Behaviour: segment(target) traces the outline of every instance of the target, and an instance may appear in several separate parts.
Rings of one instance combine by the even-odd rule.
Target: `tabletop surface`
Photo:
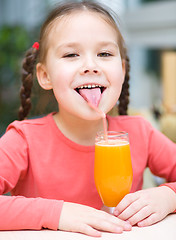
[[[158,240],[156,239],[163,240],[175,240],[176,238],[176,214],[172,214],[168,216],[163,220],[158,223],[148,227],[138,228],[140,227],[134,227],[133,226],[132,231],[126,232],[121,233],[123,234],[115,234],[103,232],[101,237],[100,238],[90,237],[79,233],[75,233],[60,231],[43,230],[39,231],[0,231],[0,240],[53,240],[57,239],[68,240],[95,240],[93,239],[100,240],[136,240]]]

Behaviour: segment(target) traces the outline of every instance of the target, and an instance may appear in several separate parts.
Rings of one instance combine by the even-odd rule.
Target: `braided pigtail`
[[[34,67],[35,67],[36,62],[38,54],[38,49],[35,47],[31,47],[26,53],[25,57],[23,61],[22,68],[22,83],[20,91],[20,95],[21,105],[18,112],[19,120],[21,120],[25,119],[28,114],[30,110],[32,105],[31,102],[31,92],[33,84]]]
[[[129,98],[129,83],[130,75],[129,77],[130,68],[129,59],[127,55],[126,54],[125,64],[126,72],[124,82],[122,88],[121,94],[119,98],[119,102],[118,109],[119,115],[128,115],[127,110],[128,110]]]

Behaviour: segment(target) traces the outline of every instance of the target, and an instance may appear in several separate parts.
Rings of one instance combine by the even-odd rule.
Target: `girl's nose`
[[[93,73],[98,74],[100,72],[96,69],[92,69],[94,70],[87,68],[83,69],[82,72],[84,74],[89,73]]]
[[[92,74],[99,75],[101,73],[101,69],[100,68],[96,62],[89,58],[90,59],[86,59],[86,61],[85,61],[80,69],[80,74],[83,75],[88,74]]]

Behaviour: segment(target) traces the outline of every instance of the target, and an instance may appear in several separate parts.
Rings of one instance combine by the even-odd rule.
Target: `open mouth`
[[[86,101],[91,103],[97,107],[98,107],[99,101],[100,103],[101,96],[104,91],[106,88],[104,86],[93,84],[89,84],[87,85],[83,85],[79,87],[78,87],[75,89]]]
[[[90,84],[88,85],[83,85],[79,87],[78,86],[75,90],[79,93],[79,90],[82,89],[92,89],[99,88],[101,92],[101,94],[104,90],[106,88],[100,85],[99,85],[91,84],[93,85]]]

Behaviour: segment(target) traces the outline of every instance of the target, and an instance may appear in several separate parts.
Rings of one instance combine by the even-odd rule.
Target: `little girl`
[[[124,230],[131,230],[132,225],[147,226],[159,221],[176,210],[176,156],[176,145],[155,129],[141,117],[131,117],[127,115],[128,97],[129,63],[123,39],[111,13],[98,4],[90,1],[61,4],[52,11],[43,25],[40,36],[39,43],[35,43],[28,52],[23,63],[23,71],[21,93],[21,107],[19,113],[20,121],[16,121],[9,125],[7,131],[0,141],[0,193],[4,194],[10,191],[12,196],[0,196],[0,230],[35,229],[46,228],[56,230],[57,229],[84,233],[93,236],[101,236],[101,231],[120,233]],[[94,182],[94,144],[96,133],[103,129],[102,119],[100,114],[90,107],[84,97],[96,102],[97,107],[106,114],[118,103],[119,116],[113,117],[107,116],[108,130],[125,131],[129,133],[133,170],[133,182],[131,193],[125,196],[115,209],[114,213],[111,215],[101,210],[102,202],[97,192]],[[59,111],[37,119],[25,120],[31,106],[30,98],[35,64],[37,78],[41,87],[46,90],[52,89],[59,106]],[[153,173],[166,179],[168,183],[158,187],[145,190],[141,190],[143,181],[143,173],[146,167],[150,168]]]

